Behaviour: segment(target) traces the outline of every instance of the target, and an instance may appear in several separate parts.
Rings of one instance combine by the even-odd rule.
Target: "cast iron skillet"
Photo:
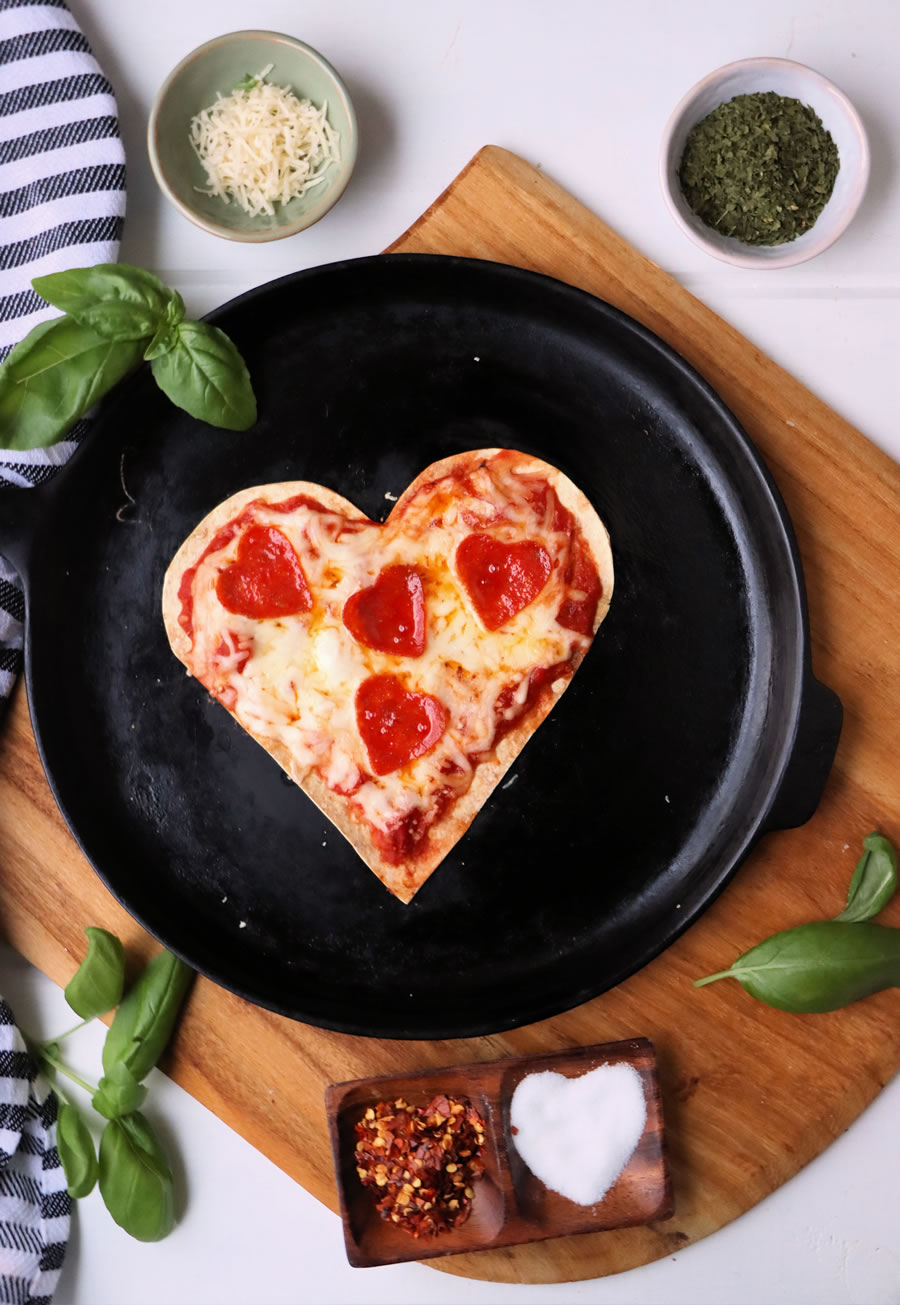
[[[4,497],[3,549],[21,568],[28,588],[26,672],[34,730],[51,787],[76,840],[111,891],[147,929],[202,972],[250,1000],[304,1021],[357,1034],[429,1038],[484,1034],[553,1015],[617,984],[669,945],[720,892],[761,834],[805,821],[816,807],[836,746],[842,713],[837,698],[811,676],[801,567],[786,511],[760,458],[729,411],[699,376],[659,339],[605,303],[550,279],[488,262],[396,255],[346,262],[292,275],[246,294],[212,315],[244,351],[257,391],[261,418],[251,433],[226,433],[191,420],[158,394],[145,368],[104,407],[86,444],[48,488]],[[464,838],[408,907],[393,900],[300,790],[182,668],[169,650],[159,613],[162,576],[179,543],[213,505],[244,486],[303,477],[332,487],[377,519],[422,467],[459,449],[511,446],[554,462],[586,492],[610,530],[617,572],[612,609],[572,685]]]

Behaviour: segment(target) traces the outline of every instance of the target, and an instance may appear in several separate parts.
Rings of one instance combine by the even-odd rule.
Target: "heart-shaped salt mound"
[[[624,1062],[605,1065],[574,1079],[549,1071],[528,1075],[519,1082],[511,1100],[510,1117],[515,1148],[533,1174],[547,1187],[579,1205],[593,1205],[602,1200],[627,1165],[643,1134],[648,1114],[642,1078],[632,1065]]]

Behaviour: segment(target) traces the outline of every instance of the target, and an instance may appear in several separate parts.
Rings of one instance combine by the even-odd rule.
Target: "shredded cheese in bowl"
[[[270,65],[227,96],[218,95],[215,102],[198,113],[190,122],[190,141],[206,173],[208,186],[195,188],[202,193],[237,203],[251,216],[275,214],[275,204],[284,205],[321,183],[330,164],[339,162],[339,135],[327,121],[327,103],[318,108],[307,99],[299,99],[289,87],[278,87],[264,80],[274,65]]]

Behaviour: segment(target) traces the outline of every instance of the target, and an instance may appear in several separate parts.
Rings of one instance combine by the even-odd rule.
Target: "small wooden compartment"
[[[348,1260],[356,1267],[369,1267],[641,1224],[670,1217],[674,1209],[672,1186],[666,1160],[661,1103],[654,1047],[645,1037],[539,1055],[456,1066],[410,1075],[376,1077],[331,1085],[326,1089],[326,1104]],[[355,1160],[355,1125],[369,1105],[402,1097],[412,1105],[423,1105],[440,1093],[469,1100],[485,1121],[485,1140],[481,1154],[486,1172],[476,1184],[470,1216],[459,1228],[434,1236],[415,1238],[377,1212],[372,1191],[359,1182]],[[581,1206],[548,1189],[532,1174],[516,1150],[509,1122],[510,1101],[517,1085],[527,1075],[549,1070],[573,1079],[602,1066],[625,1062],[634,1066],[643,1083],[647,1113],[643,1134],[630,1160],[603,1200],[592,1206]]]

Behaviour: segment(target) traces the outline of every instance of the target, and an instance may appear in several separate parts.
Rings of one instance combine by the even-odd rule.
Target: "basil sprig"
[[[69,270],[36,278],[31,283],[41,297],[64,313],[63,317],[37,325],[15,348],[0,367],[0,447],[21,450],[47,446],[63,438],[77,420],[143,361],[149,361],[154,378],[173,403],[210,425],[244,431],[256,421],[256,403],[248,370],[234,343],[218,328],[186,318],[182,296],[150,272],[132,265],[115,263]]]
[[[148,1092],[143,1080],[158,1061],[168,1043],[192,979],[192,970],[166,950],[149,961],[122,1000],[124,981],[124,952],[120,940],[104,929],[87,928],[88,952],[64,993],[69,1004],[83,1021],[56,1039],[28,1045],[47,1073],[68,1077],[92,1094],[92,1108],[105,1120],[98,1154],[91,1131],[78,1109],[55,1086],[60,1099],[57,1126],[57,1145],[70,1195],[75,1199],[88,1195],[99,1180],[100,1195],[115,1221],[135,1238],[145,1241],[160,1240],[174,1227],[174,1187],[171,1167],[149,1121],[140,1111]],[[118,1007],[105,1040],[102,1056],[104,1073],[96,1087],[83,1080],[59,1059],[59,1043],[87,1022]]]
[[[897,853],[887,839],[875,832],[864,839],[864,852],[857,865],[849,889],[847,907],[833,920],[809,923],[774,934],[740,956],[730,968],[694,981],[697,988],[726,977],[737,979],[750,995],[773,1007],[796,1013],[817,1013],[835,1010],[887,988],[900,987],[900,930],[871,922],[893,897],[898,887]]]

